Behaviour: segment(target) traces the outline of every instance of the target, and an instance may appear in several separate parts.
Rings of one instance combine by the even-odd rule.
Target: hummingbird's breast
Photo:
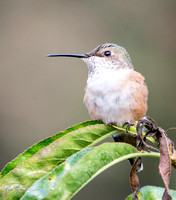
[[[117,71],[103,72],[96,77],[92,77],[87,81],[87,85],[85,91],[84,101],[92,119],[102,120],[105,124],[112,123],[116,123],[117,125],[121,125],[128,121],[135,121],[141,119],[145,115],[147,108],[147,99],[148,91],[146,85],[144,84],[144,80],[143,76],[139,73],[131,69],[122,69]]]

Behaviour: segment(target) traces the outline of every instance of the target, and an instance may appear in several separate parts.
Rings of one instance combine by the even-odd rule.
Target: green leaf
[[[72,167],[87,153],[91,150],[93,149],[93,147],[91,148],[87,148],[81,151],[74,154],[68,158],[67,158],[65,162],[64,162],[49,173],[37,181],[27,190],[25,194],[21,199],[21,200],[34,199],[42,199],[46,197],[57,185],[57,184]]]
[[[39,150],[27,159],[21,160],[16,167],[12,169],[4,176],[0,180],[0,199],[3,199],[3,194],[4,196],[7,189],[11,191],[9,199],[13,199],[17,198],[18,199],[24,192],[27,188],[31,186],[34,182],[40,178],[45,175],[58,165],[65,161],[68,157],[81,150],[87,147],[91,147],[95,145],[105,139],[113,135],[122,132],[110,126],[102,124],[96,121],[92,121],[85,124],[77,125],[77,127],[69,128],[71,129],[64,134],[62,132],[62,136],[48,144],[44,147]],[[18,192],[18,197],[15,192],[16,187],[20,188],[20,195]]]
[[[142,153],[137,151],[134,147],[128,144],[124,143],[105,143],[87,152],[83,157],[80,157],[80,160],[72,166],[71,165],[69,169],[64,175],[63,173],[66,169],[62,168],[63,166],[61,165],[57,167],[50,173],[33,184],[27,191],[21,200],[34,199],[38,200],[41,199],[53,199],[68,200],[90,181],[99,174],[106,169],[117,163],[127,159],[140,156],[159,157],[159,153],[150,152],[152,153],[144,152]],[[49,177],[54,177],[54,187],[49,181]],[[47,188],[47,193],[43,191],[42,187],[43,188]],[[64,166],[67,168],[66,161]],[[41,196],[45,194],[47,196]],[[80,152],[79,151],[78,156]]]
[[[142,187],[139,192],[138,195],[138,200],[158,200],[162,199],[162,196],[164,192],[165,188],[158,187],[154,186],[144,186],[146,187]],[[176,191],[174,190],[170,190],[171,195],[173,200],[176,199]],[[125,199],[127,200],[132,200],[133,194],[132,194]]]
[[[79,129],[85,127],[92,125],[99,124],[103,124],[103,122],[96,120],[92,120],[94,121],[87,121],[71,127],[62,132],[60,132],[53,136],[49,137],[48,138],[41,141],[36,144],[35,144],[31,147],[30,147],[16,158],[7,164],[2,171],[0,177],[0,179],[13,169],[18,165],[24,161],[25,160],[31,157],[37,152],[41,149],[45,147],[57,139],[68,133]]]

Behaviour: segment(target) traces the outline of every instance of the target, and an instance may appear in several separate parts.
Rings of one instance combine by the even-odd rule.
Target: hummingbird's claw
[[[131,122],[128,121],[124,123],[122,127],[124,128],[125,124],[126,126],[126,131],[128,134],[128,130],[130,130],[130,127],[135,125],[133,124],[135,123]]]

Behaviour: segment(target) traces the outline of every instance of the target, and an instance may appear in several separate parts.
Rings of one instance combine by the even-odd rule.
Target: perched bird
[[[139,73],[134,70],[131,60],[127,51],[122,47],[112,43],[105,43],[97,47],[89,53],[83,54],[48,54],[49,57],[63,56],[72,57],[82,58],[87,65],[89,70],[87,84],[85,90],[84,102],[87,108],[92,119],[101,120],[106,124],[112,123],[121,126],[126,123],[130,123],[131,124],[138,120],[142,119],[145,116],[147,109],[148,89],[144,82],[144,77]]]

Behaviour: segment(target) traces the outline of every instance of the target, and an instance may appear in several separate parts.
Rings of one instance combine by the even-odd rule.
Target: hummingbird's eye
[[[111,56],[111,51],[106,51],[105,50],[104,55],[107,57]]]

